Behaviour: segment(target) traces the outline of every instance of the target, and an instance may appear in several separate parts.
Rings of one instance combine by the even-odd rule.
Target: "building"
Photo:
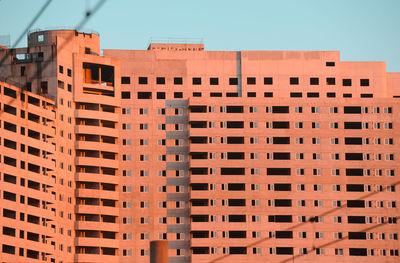
[[[318,261],[395,262],[399,260],[398,220],[399,124],[400,73],[386,73],[385,62],[344,62],[337,51],[205,51],[203,44],[176,44],[152,43],[147,50],[105,50],[100,57],[99,34],[81,33],[70,30],[34,31],[28,35],[28,47],[20,49],[0,49],[0,57],[7,56],[0,68],[1,102],[1,199],[2,245],[0,259],[31,262],[35,259],[53,262],[149,262],[150,240],[168,240],[169,262],[314,262]]]

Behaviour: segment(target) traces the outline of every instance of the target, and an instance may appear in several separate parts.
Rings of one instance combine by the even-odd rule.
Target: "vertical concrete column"
[[[150,244],[150,263],[168,263],[168,241],[151,241]]]

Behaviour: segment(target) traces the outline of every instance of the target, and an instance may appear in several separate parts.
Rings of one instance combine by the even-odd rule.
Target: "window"
[[[264,85],[273,85],[273,78],[271,77],[264,77]]]
[[[141,84],[148,84],[148,78],[146,77],[139,77],[138,79],[138,83]]]
[[[350,79],[343,79],[342,82],[343,86],[351,86],[352,84],[352,80]]]
[[[329,85],[335,85],[336,83],[335,82],[335,78],[330,77],[332,78],[326,78],[326,84]]]
[[[121,79],[121,84],[130,84],[130,77],[122,76]]]
[[[310,78],[310,85],[319,85],[319,78]]]
[[[210,85],[219,85],[219,79],[214,77],[211,77],[210,80]]]
[[[174,98],[183,98],[183,93],[181,92],[174,92]]]
[[[229,85],[238,85],[238,78],[229,78]]]
[[[360,79],[360,86],[369,86],[370,84],[369,79]]]
[[[298,85],[299,83],[299,78],[297,77],[290,77],[290,85]]]
[[[254,77],[248,77],[247,80],[247,84],[250,85],[255,85],[256,83],[256,78]]]
[[[183,80],[182,77],[175,77],[174,80],[174,85],[182,85],[183,84]]]
[[[201,78],[199,77],[193,77],[192,80],[192,84],[195,85],[201,85]]]
[[[166,98],[165,93],[166,92],[157,92],[157,99],[165,99]]]
[[[129,91],[125,91],[121,92],[121,98],[124,99],[130,99],[131,97],[131,95]]]
[[[165,83],[165,77],[157,77],[156,80],[156,84],[160,85],[164,85]]]

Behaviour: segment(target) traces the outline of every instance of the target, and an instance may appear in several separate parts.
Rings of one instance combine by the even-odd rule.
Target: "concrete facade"
[[[147,50],[105,50],[101,57],[99,35],[66,30],[33,32],[28,36],[28,48],[8,50],[0,48],[0,55],[9,57],[0,68],[1,91],[1,199],[3,232],[0,259],[22,262],[41,260],[52,262],[150,262],[150,241],[167,240],[169,262],[317,262],[395,262],[399,261],[398,186],[400,73],[386,73],[385,62],[343,62],[338,51],[205,51],[203,44],[176,44],[152,43]],[[42,230],[19,218],[21,213],[30,214],[35,222],[41,217]],[[43,140],[35,141],[19,132],[20,128],[34,131],[30,134]],[[26,178],[28,169],[34,170],[36,180]],[[24,186],[28,202],[17,191]],[[34,101],[22,101],[22,94]]]

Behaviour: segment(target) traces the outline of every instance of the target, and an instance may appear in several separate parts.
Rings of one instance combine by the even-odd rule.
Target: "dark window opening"
[[[229,85],[238,85],[238,78],[229,78]]]
[[[157,92],[157,99],[165,99],[166,97],[165,92]]]
[[[7,112],[8,113],[16,116],[16,108],[12,106],[5,104],[4,105],[4,109],[3,107],[4,112]]]
[[[192,136],[194,137],[190,137],[190,142],[193,144],[207,144],[207,137],[196,137]]]
[[[298,85],[299,83],[299,78],[297,77],[290,77],[290,85]]]
[[[370,86],[370,84],[369,79],[360,79],[360,86]]]
[[[193,92],[193,97],[202,97],[202,93],[200,92]]]
[[[326,78],[326,84],[329,85],[335,85],[336,83],[335,78]]]
[[[365,248],[349,248],[349,255],[352,256],[367,256],[367,249]]]
[[[344,129],[361,129],[362,127],[362,123],[360,122],[344,122]]]
[[[344,106],[344,113],[347,114],[361,114],[361,107],[359,106]]]
[[[219,83],[219,79],[217,78],[210,78],[210,85],[218,85]]]
[[[191,128],[207,128],[207,121],[192,121],[191,123],[190,121]]]
[[[245,173],[245,168],[221,168],[221,175],[244,175]]]
[[[342,82],[343,86],[351,86],[352,84],[352,80],[350,79],[343,79]]]
[[[326,62],[326,66],[329,67],[334,67],[335,66],[335,62]]]
[[[194,175],[207,175],[208,173],[208,168],[204,167],[205,168],[201,167],[203,168],[197,167],[193,168],[190,168],[191,174]]]
[[[290,127],[290,123],[287,121],[274,121],[272,127],[274,129],[289,129]]]
[[[334,92],[327,92],[327,97],[330,98],[335,98],[336,97],[336,93]]]
[[[174,92],[174,98],[183,98],[183,92]]]
[[[192,190],[195,191],[207,191],[208,189],[208,184],[206,183],[194,183],[190,184]]]
[[[347,184],[346,187],[346,191],[349,192],[364,192],[364,185],[362,184]]]
[[[293,237],[293,232],[291,231],[276,231],[275,234],[275,238],[280,239],[292,239]]]
[[[317,92],[307,92],[307,97],[312,98],[318,98],[319,97],[319,93]]]
[[[227,113],[243,113],[244,111],[244,107],[242,106],[227,106],[226,109]]]
[[[191,201],[191,205],[194,206],[208,206],[209,204],[209,200],[207,199],[192,199]]]
[[[290,95],[290,97],[295,98],[301,98],[302,96],[302,92],[291,92]]]
[[[130,77],[124,76],[122,76],[121,79],[121,84],[130,84]]]
[[[152,97],[152,92],[138,92],[137,97],[138,95],[138,99],[151,99]]]
[[[124,91],[122,92],[121,93],[121,98],[124,99],[130,99],[131,98],[130,94],[131,95],[129,91]]]
[[[290,144],[290,137],[273,137],[273,144]]]
[[[227,159],[245,159],[245,155],[244,152],[228,152],[227,155]]]
[[[360,94],[360,97],[363,98],[373,98],[373,94]]]
[[[208,159],[208,153],[206,152],[190,152],[191,159]]]
[[[352,98],[352,94],[350,93],[344,93],[343,96],[343,98]]]
[[[165,78],[163,77],[157,77],[156,80],[156,84],[160,85],[164,85],[165,83]]]
[[[365,216],[348,216],[348,223],[351,224],[364,224],[366,223]]]
[[[246,238],[246,231],[229,231],[229,238]]]
[[[247,95],[247,97],[256,97],[256,92],[248,92]]]
[[[345,144],[348,145],[362,145],[362,138],[360,137],[345,137]]]
[[[239,94],[236,92],[227,92],[226,95],[226,97],[239,97]]]
[[[227,144],[244,144],[244,137],[227,137]]]
[[[209,216],[207,215],[192,215],[191,214],[192,222],[209,222]]]
[[[222,97],[222,93],[220,92],[211,92],[210,95],[210,97]]]
[[[272,109],[272,113],[289,113],[289,106],[273,106]]]
[[[287,176],[291,175],[291,169],[289,168],[267,168],[267,175],[282,175]]]
[[[276,160],[290,160],[290,152],[274,152],[273,155],[273,159]]]
[[[228,190],[231,191],[245,191],[245,184],[243,183],[229,183],[228,186]]]
[[[246,215],[229,215],[228,218],[229,222],[246,222]]]
[[[138,79],[138,83],[141,84],[148,84],[148,78],[146,77],[139,77]]]
[[[363,160],[363,154],[361,153],[345,153],[345,160]]]
[[[273,78],[271,77],[264,77],[264,85],[273,85]]]
[[[15,90],[5,87],[4,88],[4,95],[14,98],[17,98],[17,95]]]
[[[209,254],[209,249],[210,251],[209,247],[192,247],[192,253],[195,254]]]
[[[347,207],[352,208],[365,208],[365,201],[363,200],[347,200]]]
[[[264,97],[273,97],[273,92],[264,92]]]
[[[363,176],[363,169],[357,168],[359,169],[355,168],[351,169],[352,168],[348,168],[347,170],[346,168],[346,176]]]
[[[192,238],[209,238],[209,231],[193,231],[191,232],[192,234]]]
[[[277,191],[291,191],[291,184],[274,184],[274,190]]]
[[[174,80],[174,85],[182,85],[183,83],[183,78],[181,77],[175,77]]]
[[[246,206],[246,199],[228,199],[228,206]]]
[[[285,223],[291,223],[292,221],[292,216],[290,215],[269,215],[268,218],[268,222]]]
[[[293,255],[293,247],[276,247],[276,254],[279,255]]]
[[[247,84],[250,85],[255,85],[256,83],[256,78],[254,77],[248,77],[247,80]]]
[[[319,85],[319,78],[310,78],[310,85]]]
[[[244,122],[242,121],[227,121],[227,128],[232,128],[236,129],[240,128],[244,128]]]
[[[229,247],[229,254],[247,254],[247,247]]]
[[[192,80],[192,84],[195,85],[201,85],[201,78],[199,77],[193,77]]]
[[[291,207],[292,205],[292,200],[290,199],[275,199],[274,201],[275,207]]]

